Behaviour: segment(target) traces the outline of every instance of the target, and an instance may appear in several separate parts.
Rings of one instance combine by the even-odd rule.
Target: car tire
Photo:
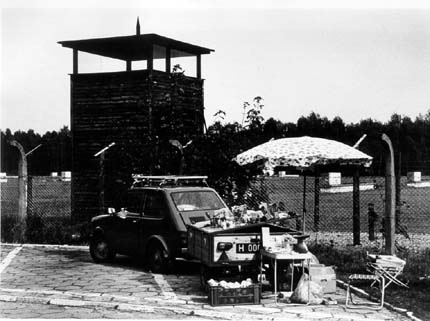
[[[169,260],[167,256],[167,250],[160,244],[156,244],[152,246],[151,246],[148,252],[147,261],[150,269],[152,273],[157,273],[164,274],[168,272],[169,270],[170,264]]]
[[[102,263],[111,262],[113,261],[115,257],[115,253],[114,251],[109,244],[104,238],[98,238],[90,241],[90,254],[93,260],[98,263]]]

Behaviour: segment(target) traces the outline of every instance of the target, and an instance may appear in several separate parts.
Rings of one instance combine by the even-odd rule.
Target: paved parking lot
[[[1,245],[1,268],[0,305],[3,317],[13,317],[13,311],[18,310],[24,313],[17,316],[22,318],[39,317],[46,318],[41,312],[48,307],[57,318],[64,313],[64,318],[85,316],[86,311],[92,311],[97,318],[153,318],[160,317],[175,318],[236,319],[245,317],[254,320],[323,320],[410,320],[406,316],[384,309],[378,312],[367,310],[350,311],[343,308],[345,293],[341,288],[333,297],[338,301],[337,305],[323,306],[294,306],[283,304],[275,305],[272,300],[263,300],[261,305],[247,305],[212,307],[207,303],[207,294],[201,291],[199,285],[198,264],[190,262],[179,262],[176,267],[176,273],[168,275],[153,274],[146,270],[139,261],[120,255],[113,264],[96,264],[91,260],[87,247],[11,245]],[[38,309],[35,305],[43,307]]]

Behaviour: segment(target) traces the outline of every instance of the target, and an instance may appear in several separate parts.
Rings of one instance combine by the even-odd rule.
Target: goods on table
[[[268,212],[267,207],[262,204],[261,205],[259,210],[254,210],[248,209],[246,205],[233,206],[232,208],[232,212],[234,216],[235,221],[239,224],[247,224],[251,223],[264,222],[274,217]]]
[[[209,227],[216,228],[225,229],[252,224],[266,222],[282,222],[286,219],[296,217],[295,213],[291,212],[286,213],[284,210],[274,210],[270,205],[270,207],[265,203],[261,203],[258,210],[248,209],[246,205],[236,205],[231,208],[231,212],[229,208],[222,208],[206,214],[208,218],[207,220],[195,222],[193,225],[199,228]]]
[[[264,249],[268,252],[274,252],[293,253],[293,245],[297,243],[297,239],[290,234],[291,233],[286,233],[282,235],[278,238],[271,237],[269,227],[262,227],[262,244]]]

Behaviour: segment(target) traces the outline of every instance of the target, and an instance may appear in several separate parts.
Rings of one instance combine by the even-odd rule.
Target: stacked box
[[[226,288],[219,286],[213,286],[209,287],[209,301],[211,306],[230,305],[256,304],[260,304],[261,296],[261,284],[254,284],[244,288]]]

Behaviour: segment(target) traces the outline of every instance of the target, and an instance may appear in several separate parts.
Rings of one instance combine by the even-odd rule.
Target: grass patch
[[[26,231],[24,235],[25,238],[24,243],[51,244],[87,244],[89,233],[89,223],[73,223],[69,217],[50,217],[28,216],[26,220]],[[8,243],[14,243],[19,242],[16,235],[17,229],[18,228],[16,216],[8,215],[2,215],[1,220],[1,242]]]
[[[410,288],[406,288],[391,284],[386,289],[385,301],[390,303],[397,307],[403,308],[413,312],[418,317],[424,320],[430,320],[430,291],[428,290],[430,285],[430,278],[428,277],[430,264],[430,249],[422,249],[418,251],[406,250],[399,253],[399,257],[406,260],[404,272],[398,279],[408,284]],[[316,255],[320,262],[327,265],[331,265],[336,267],[337,278],[343,281],[347,282],[348,276],[354,273],[366,273],[366,252],[376,253],[375,248],[357,247],[351,246],[337,247],[324,244],[310,244],[309,250]],[[361,286],[357,285],[367,291],[366,285]]]

